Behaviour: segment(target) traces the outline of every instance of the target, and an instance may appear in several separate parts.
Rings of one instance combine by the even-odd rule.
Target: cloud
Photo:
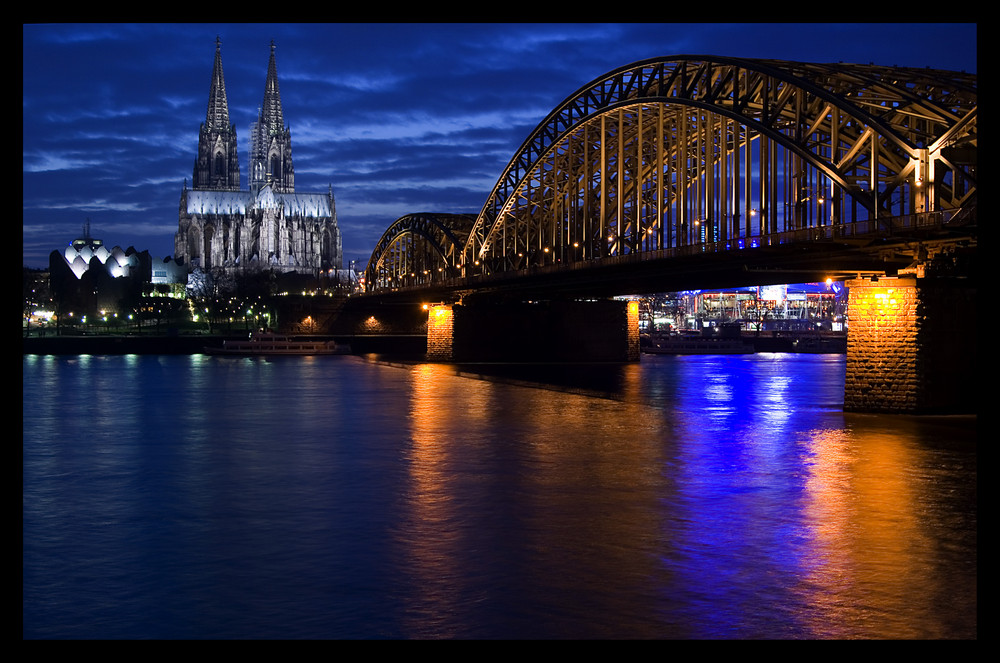
[[[414,211],[478,211],[518,146],[559,102],[604,73],[638,60],[686,52],[813,61],[855,61],[976,70],[976,26],[903,24],[894,30],[882,24],[399,24],[52,24],[22,26],[22,136],[24,260],[45,263],[49,251],[39,251],[40,238],[48,237],[55,249],[74,237],[88,216],[96,228],[149,240],[153,255],[171,254],[181,187],[192,175],[200,124],[205,118],[216,36],[220,36],[231,121],[236,125],[241,154],[248,151],[249,127],[262,100],[270,43],[274,39],[285,120],[291,130],[297,190],[322,191],[333,185],[347,253],[364,255],[393,220]]]

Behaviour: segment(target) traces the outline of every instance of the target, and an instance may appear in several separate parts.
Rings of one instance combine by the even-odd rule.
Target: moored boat
[[[205,347],[205,353],[216,355],[234,355],[249,356],[272,355],[317,355],[338,354],[340,350],[334,341],[327,341],[282,335],[266,332],[258,332],[250,335],[247,340],[231,340],[223,341],[222,347]]]
[[[752,354],[754,350],[752,345],[747,344],[740,338],[680,335],[658,338],[653,344],[641,347],[642,352],[652,354],[691,355],[700,354]]]
[[[817,336],[815,337],[804,337],[798,338],[793,342],[794,350],[792,351],[799,353],[822,354],[845,354],[847,343],[846,336],[831,336],[827,337]]]

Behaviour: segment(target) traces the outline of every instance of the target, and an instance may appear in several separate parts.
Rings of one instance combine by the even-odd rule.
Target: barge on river
[[[262,356],[301,355],[319,355],[340,354],[341,350],[334,341],[328,341],[281,335],[269,333],[254,333],[246,340],[230,340],[224,341],[221,347],[205,347],[205,353],[215,355]]]
[[[642,352],[652,354],[687,355],[698,354],[754,354],[754,345],[745,343],[740,337],[716,337],[689,335],[683,335],[660,337],[650,344],[641,347]]]

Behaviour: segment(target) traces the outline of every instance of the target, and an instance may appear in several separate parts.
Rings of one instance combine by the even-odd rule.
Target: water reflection
[[[410,440],[403,457],[408,476],[403,498],[404,515],[394,531],[402,575],[409,581],[398,597],[403,604],[404,632],[435,638],[453,638],[461,636],[461,624],[457,619],[468,601],[469,583],[472,579],[466,574],[454,573],[454,569],[462,566],[461,555],[468,544],[463,540],[476,533],[468,530],[472,523],[462,522],[459,498],[473,499],[467,491],[479,492],[480,486],[466,480],[469,470],[463,471],[461,458],[457,454],[459,444],[477,444],[472,436],[482,427],[475,421],[485,410],[485,383],[469,383],[461,391],[445,372],[443,366],[424,364],[410,370],[412,392],[409,419]]]
[[[915,443],[914,430],[904,432],[885,428],[874,418],[854,415],[846,428],[812,431],[805,434],[815,453],[808,479],[805,508],[809,555],[799,590],[811,610],[802,616],[813,637],[881,637],[887,632],[898,638],[948,638],[952,620],[935,611],[945,610],[971,617],[976,611],[976,589],[967,572],[950,567],[954,559],[942,559],[939,550],[959,542],[948,540],[954,534],[970,543],[970,529],[954,532],[934,514],[928,512],[927,493],[944,488],[959,513],[974,508],[975,485],[956,492],[927,481],[948,483],[950,479],[935,472],[931,480],[925,464],[945,460],[935,449],[925,446],[919,432]],[[912,421],[900,417],[895,424],[912,430]],[[968,565],[968,557],[959,564]]]
[[[412,367],[410,482],[408,488],[409,517],[397,538],[412,581],[403,597],[410,616],[409,628],[428,637],[490,637],[506,631],[536,637],[571,637],[590,627],[593,636],[627,633],[653,638],[656,632],[654,579],[660,572],[653,542],[661,527],[653,496],[658,475],[660,413],[638,403],[622,403],[497,381],[459,377],[453,368],[427,365]],[[607,615],[600,624],[589,624],[596,610]],[[648,542],[635,541],[635,531],[649,531]],[[634,598],[644,596],[648,605],[635,604]],[[634,545],[647,551],[636,559]]]
[[[519,368],[420,364],[393,366],[342,357],[271,361],[199,357],[25,358],[23,463],[24,613],[25,637],[792,638],[951,638],[976,636],[976,430],[920,418],[845,415],[841,411],[843,358],[761,356],[658,358],[623,366]]]

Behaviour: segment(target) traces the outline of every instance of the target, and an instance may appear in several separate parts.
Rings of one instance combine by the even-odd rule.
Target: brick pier
[[[976,368],[975,291],[965,281],[905,276],[852,280],[845,284],[849,289],[849,325],[846,364],[844,411],[912,413],[947,412],[976,412]]]

